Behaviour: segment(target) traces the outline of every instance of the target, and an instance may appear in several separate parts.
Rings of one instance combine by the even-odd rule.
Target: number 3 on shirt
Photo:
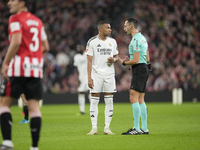
[[[39,46],[38,32],[38,29],[34,27],[32,27],[31,29],[30,27],[30,32],[35,34],[33,35],[32,40],[35,44],[31,43],[30,42],[29,47],[32,52],[36,52],[38,50]]]

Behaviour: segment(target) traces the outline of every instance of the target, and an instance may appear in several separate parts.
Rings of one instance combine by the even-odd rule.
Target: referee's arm
[[[148,64],[150,62],[149,51],[147,49],[146,55],[146,59]]]
[[[146,55],[147,65],[148,67],[150,72],[152,72],[152,69],[150,59],[149,52],[148,49]]]
[[[139,63],[139,60],[140,52],[135,52],[137,53],[133,53],[133,59],[128,61],[122,62],[120,62],[124,65],[134,65]]]

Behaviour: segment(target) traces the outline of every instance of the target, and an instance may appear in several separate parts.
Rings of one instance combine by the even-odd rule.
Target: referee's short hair
[[[111,24],[106,20],[103,20],[99,21],[99,22],[97,26],[98,30],[100,26],[104,24]]]
[[[138,21],[134,18],[129,18],[125,20],[129,22],[128,23],[129,25],[133,24],[135,29],[137,29],[138,25]]]
[[[25,2],[25,7],[29,8],[28,7],[29,3],[29,0],[19,0],[20,2],[23,1]]]

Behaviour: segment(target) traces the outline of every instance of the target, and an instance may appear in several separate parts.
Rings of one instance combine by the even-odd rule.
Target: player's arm
[[[49,43],[47,39],[43,41],[42,42],[42,52],[45,53],[49,51]]]
[[[87,66],[88,80],[88,84],[89,88],[93,88],[94,86],[93,81],[91,76],[92,68],[92,62],[93,56],[87,55]]]
[[[113,61],[115,64],[118,60],[118,55],[114,55],[113,57]]]
[[[116,63],[118,60],[118,55],[114,55],[113,57],[109,57],[108,59],[108,63]]]
[[[3,63],[8,64],[13,57],[17,52],[21,44],[22,38],[22,34],[20,33],[14,33],[11,38],[11,42],[9,46],[8,50]]]
[[[49,51],[49,44],[46,33],[44,27],[44,25],[41,29],[41,33],[42,47],[42,52],[44,53]]]
[[[5,58],[2,65],[2,69],[1,72],[3,76],[6,80],[9,80],[8,75],[7,77],[8,64],[18,51],[21,44],[22,38],[22,34],[17,32],[18,33],[14,33],[11,37],[11,42],[8,48],[8,50],[6,54]]]
[[[110,57],[106,60],[108,60],[108,63],[116,63],[118,60],[118,49],[116,41],[114,39],[113,43],[114,41],[114,44],[113,55],[114,53],[113,57]]]

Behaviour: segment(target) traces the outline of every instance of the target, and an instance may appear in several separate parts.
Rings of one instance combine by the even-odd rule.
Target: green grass
[[[77,115],[78,110],[79,112],[78,104],[54,105],[44,105],[41,109],[43,117],[41,135],[39,144],[40,150],[113,150],[128,150],[132,149],[137,150],[139,149],[144,150],[196,150],[200,149],[200,103],[184,103],[179,106],[175,106],[170,103],[147,103],[149,113],[148,116],[148,128],[151,134],[147,135],[124,136],[120,135],[120,134],[133,126],[132,111],[131,105],[127,103],[114,103],[114,115],[111,124],[111,130],[117,135],[103,135],[104,121],[104,103],[99,104],[98,129],[99,135],[89,136],[85,135],[91,130],[91,123],[89,113],[89,104],[85,105],[87,111],[85,115]],[[24,118],[20,114],[22,109],[16,106],[12,106],[11,109],[13,117],[12,136],[15,147],[15,150],[28,150],[31,144],[29,125],[25,124],[17,124]],[[0,134],[0,142],[2,142],[2,137]]]

